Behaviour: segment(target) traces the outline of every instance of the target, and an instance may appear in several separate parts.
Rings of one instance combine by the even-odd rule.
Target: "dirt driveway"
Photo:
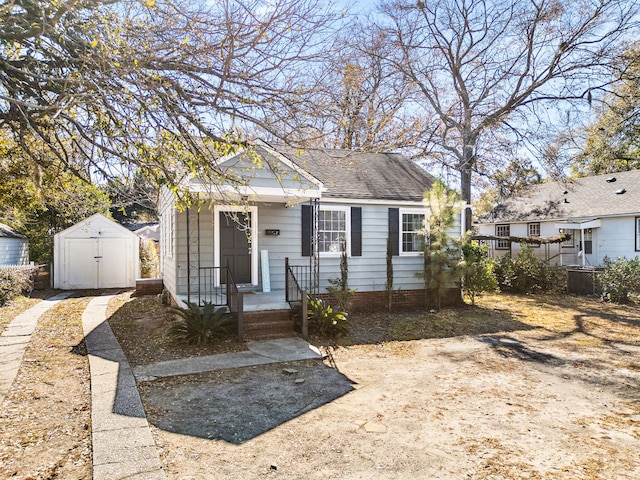
[[[142,383],[139,387],[167,476],[172,479],[257,479],[261,478],[306,479],[409,479],[640,479],[640,313],[636,307],[615,307],[590,299],[500,296],[483,299],[480,307],[445,312],[437,315],[414,314],[387,318],[378,316],[358,319],[350,346],[326,347],[327,360],[252,367]],[[123,336],[125,320],[111,322],[131,362],[136,365],[136,347]],[[148,344],[138,358],[148,361],[152,349]],[[170,354],[164,349],[157,354],[161,359]]]

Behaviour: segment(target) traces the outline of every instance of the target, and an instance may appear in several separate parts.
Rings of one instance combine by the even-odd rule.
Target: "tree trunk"
[[[471,146],[467,145],[464,149],[464,158],[460,169],[461,187],[461,197],[465,205],[471,205],[471,185],[473,165],[474,160],[473,149]],[[464,230],[465,232],[471,230],[472,226],[472,212],[470,207],[465,207],[464,217],[465,221]]]

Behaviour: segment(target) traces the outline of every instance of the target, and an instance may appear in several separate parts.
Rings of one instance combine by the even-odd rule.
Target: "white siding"
[[[388,209],[394,205],[344,204],[348,207],[357,206],[362,207],[362,256],[349,256],[348,261],[349,270],[348,275],[349,286],[360,291],[381,291],[385,289],[386,277],[386,251],[388,232]],[[309,265],[309,257],[301,257],[301,205],[292,208],[283,208],[283,206],[261,206],[259,211],[260,219],[259,249],[267,249],[269,253],[270,270],[272,289],[284,289],[284,258],[289,257],[291,263],[298,265]],[[423,268],[423,255],[413,256],[393,256],[394,289],[420,289],[424,287],[424,280],[419,276]],[[320,256],[320,287],[322,292],[329,284],[327,280],[340,276],[339,256]],[[280,229],[280,235],[276,237],[265,235],[265,229]],[[459,234],[459,224],[451,231],[455,235]]]
[[[640,252],[636,251],[635,238],[635,217],[619,217],[615,218],[605,218],[601,219],[601,227],[593,230],[593,262],[597,265],[602,265],[605,255],[614,260],[619,257],[625,257],[630,259],[636,256],[640,255]]]
[[[273,204],[269,205],[259,205],[259,213],[260,227],[258,235],[258,249],[269,251],[269,267],[271,286],[271,290],[281,290],[285,288],[285,258],[289,257],[291,263],[297,265],[309,265],[309,257],[301,257],[301,238],[302,232],[301,205],[285,208],[284,204]],[[268,229],[278,229],[281,233],[277,236],[267,236],[264,231]]]
[[[595,266],[602,265],[605,256],[614,259],[621,257],[631,258],[640,255],[640,251],[636,251],[636,224],[635,215],[634,216],[600,218],[601,226],[592,230],[592,253],[585,256],[585,264]],[[581,240],[580,235],[580,230],[575,230],[574,249],[561,247],[560,244],[550,244],[546,247],[533,248],[534,254],[540,258],[549,258],[552,265],[560,263],[560,253],[562,253],[562,264],[581,264],[582,260],[577,257],[578,247]],[[560,233],[556,220],[540,222],[541,237],[557,237]],[[527,223],[511,223],[511,236],[527,236]],[[483,224],[478,226],[478,233],[482,235],[495,235],[495,224]],[[511,247],[511,254],[516,255],[522,247],[514,242]],[[494,250],[494,256],[505,255],[509,250]]]
[[[176,248],[175,241],[175,203],[176,199],[174,194],[164,186],[161,190],[159,206],[158,207],[160,231],[160,273],[163,279],[164,286],[174,298],[177,295],[175,254],[167,254]],[[170,220],[174,222],[174,229],[170,228],[167,224]]]
[[[29,263],[28,242],[26,239],[16,238],[6,238],[2,237],[0,240],[0,265],[25,265]]]
[[[309,265],[309,257],[302,257],[302,205],[290,207],[278,203],[258,204],[258,250],[268,250],[271,290],[281,290],[285,288],[285,258],[289,258],[291,265]],[[386,281],[386,250],[388,231],[388,209],[399,205],[344,204],[345,207],[358,206],[362,208],[362,256],[349,256],[349,286],[360,291],[384,291]],[[175,245],[173,259],[163,259],[163,276],[166,288],[173,294],[182,295],[187,294],[188,249],[186,212],[175,212]],[[424,282],[420,275],[423,268],[423,255],[393,256],[394,276],[394,289],[424,289]],[[215,220],[212,208],[200,211],[199,220],[200,243],[199,257],[201,266],[214,266],[214,238]],[[320,256],[320,290],[324,292],[330,278],[335,278],[340,275],[339,256]],[[190,235],[194,243],[193,252],[197,252],[197,224],[192,217]],[[459,236],[459,222],[452,230],[452,235]],[[279,230],[279,235],[266,235],[266,230]],[[261,278],[257,286],[261,288]]]

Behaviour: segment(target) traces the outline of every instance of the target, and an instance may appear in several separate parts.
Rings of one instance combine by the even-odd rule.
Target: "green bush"
[[[599,280],[602,291],[602,297],[604,300],[616,303],[628,303],[631,293],[640,293],[640,260],[637,256],[630,260],[623,257],[613,261],[606,256],[603,261],[605,269],[599,276]]]
[[[155,278],[159,276],[159,258],[154,241],[150,239],[140,239],[139,244],[140,245],[139,254],[141,274],[141,278]]]
[[[461,248],[463,261],[462,269],[463,275],[463,280],[462,284],[464,293],[469,296],[473,304],[475,304],[475,298],[485,292],[495,292],[498,288],[498,283],[494,274],[495,264],[494,260],[488,257],[488,246],[479,244],[468,240],[463,243]]]
[[[32,268],[25,268],[23,269],[0,269],[0,306],[2,306],[14,298],[20,295],[29,295],[33,288],[35,274],[36,270]]]
[[[316,298],[309,296],[308,303],[308,308],[309,326],[310,330],[319,335],[334,337],[347,335],[349,330],[348,314],[343,311],[336,311],[321,299]]]
[[[509,254],[497,258],[495,265],[495,274],[500,290],[504,292],[517,293],[536,293],[554,291],[562,291],[566,283],[563,270],[548,266],[547,262],[534,256],[532,248],[525,244],[521,248],[518,254],[514,258]]]
[[[327,279],[331,286],[325,288],[331,296],[332,300],[338,305],[339,309],[345,312],[349,312],[353,303],[354,297],[358,289],[352,289],[348,287],[348,258],[346,250],[346,243],[342,240],[341,245],[340,270],[340,277]]]
[[[171,311],[182,318],[178,322],[172,325],[167,332],[168,336],[176,340],[184,341],[190,344],[199,344],[207,342],[212,342],[219,336],[227,333],[228,329],[227,314],[226,308],[222,307],[216,308],[211,302],[207,302],[201,307],[194,303],[188,303],[186,309],[172,307]]]

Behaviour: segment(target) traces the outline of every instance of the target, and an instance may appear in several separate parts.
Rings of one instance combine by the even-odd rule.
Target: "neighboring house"
[[[17,232],[7,225],[0,222],[0,265],[27,265],[29,262],[29,256],[28,241],[27,237]]]
[[[420,233],[425,217],[424,193],[433,184],[433,177],[402,155],[390,153],[360,153],[346,150],[296,149],[259,145],[251,153],[244,151],[221,160],[217,164],[225,173],[225,182],[213,186],[194,178],[183,186],[203,199],[202,208],[176,209],[176,197],[167,189],[163,190],[159,207],[160,220],[161,268],[166,291],[175,300],[201,301],[226,280],[220,269],[229,266],[234,282],[254,292],[282,292],[283,299],[288,277],[287,260],[294,278],[304,290],[325,293],[329,278],[340,277],[340,254],[343,241],[348,255],[348,285],[357,290],[356,306],[375,309],[384,304],[387,239],[391,238],[393,257],[393,287],[399,302],[415,306],[424,302],[423,258],[421,254],[423,237]],[[450,303],[460,302],[460,291],[454,288]]]
[[[494,255],[510,253],[515,255],[521,247],[519,243],[510,241],[508,237],[527,237],[540,240],[541,246],[532,245],[537,256],[548,259],[551,265],[601,265],[605,256],[614,259],[621,257],[632,258],[640,254],[640,170],[616,173],[533,185],[523,197],[510,198],[499,204],[490,212],[478,218],[476,225],[478,236],[489,238]],[[570,239],[558,243],[558,237],[563,234],[569,235]]]
[[[160,228],[158,223],[152,223],[141,226],[136,226],[137,228],[133,229],[134,233],[144,240],[152,240],[156,246],[158,246],[160,237]]]

